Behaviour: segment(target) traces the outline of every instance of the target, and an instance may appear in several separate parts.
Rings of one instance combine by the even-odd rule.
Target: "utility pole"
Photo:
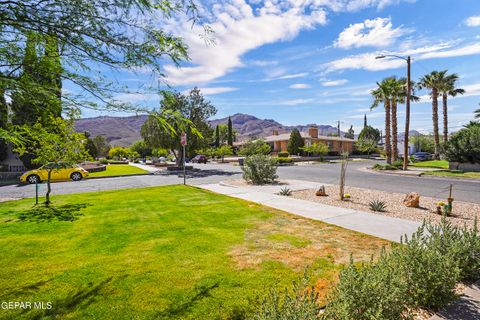
[[[405,129],[404,138],[404,153],[403,170],[407,170],[408,168],[408,161],[409,141],[409,137],[410,115],[410,110],[411,88],[411,58],[409,55],[407,58],[407,89],[406,112]]]

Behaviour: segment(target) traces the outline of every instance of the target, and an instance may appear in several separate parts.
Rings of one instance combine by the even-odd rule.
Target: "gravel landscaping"
[[[351,198],[347,201],[341,201],[338,196],[339,190],[339,186],[324,186],[328,196],[315,196],[316,189],[311,189],[294,191],[291,196],[299,199],[317,202],[328,205],[353,209],[394,217],[417,221],[430,220],[435,223],[441,221],[442,217],[436,213],[436,206],[439,201],[447,202],[446,199],[438,199],[420,196],[420,208],[416,208],[406,207],[403,203],[406,194],[386,192],[345,186],[345,193],[350,194]],[[458,201],[454,201],[452,215],[447,219],[453,224],[462,226],[466,224],[471,227],[474,225],[474,221],[476,214],[480,219],[480,205],[472,203]],[[387,207],[385,212],[374,212],[370,210],[369,203],[375,200],[385,201]]]

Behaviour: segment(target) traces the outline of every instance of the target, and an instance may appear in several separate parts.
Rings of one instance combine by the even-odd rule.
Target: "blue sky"
[[[480,100],[480,1],[476,0],[330,0],[297,0],[271,1],[251,0],[211,1],[204,0],[199,6],[203,21],[213,29],[210,44],[201,37],[202,23],[192,26],[186,19],[179,17],[169,22],[166,28],[184,38],[190,49],[190,61],[182,64],[181,68],[166,64],[163,82],[180,91],[186,91],[197,85],[218,109],[217,117],[224,117],[238,112],[251,114],[261,118],[272,118],[286,125],[314,123],[334,125],[337,120],[341,120],[343,128],[353,125],[357,133],[363,125],[363,114],[367,114],[369,124],[383,128],[383,109],[369,110],[372,100],[368,93],[375,86],[375,82],[392,75],[406,76],[406,65],[404,61],[391,59],[375,60],[377,54],[412,55],[412,76],[414,80],[431,71],[445,69],[459,74],[460,78],[458,85],[467,91],[465,95],[450,100],[450,129],[455,130],[473,118],[472,113]],[[109,77],[127,86],[133,91],[157,86],[158,79],[152,76],[148,70],[108,73]],[[426,92],[419,92],[422,101],[412,105],[412,128],[424,132],[431,131],[431,104]],[[120,94],[116,99],[154,107],[158,106],[158,97],[154,94]],[[402,127],[404,106],[400,106],[399,116]],[[83,117],[98,115],[85,110]]]

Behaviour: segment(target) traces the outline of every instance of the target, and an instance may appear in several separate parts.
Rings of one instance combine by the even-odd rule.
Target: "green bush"
[[[99,160],[100,165],[101,164],[105,164],[105,165],[109,163],[109,161],[105,158],[103,158]]]
[[[277,161],[276,159],[266,155],[253,155],[246,158],[244,162],[244,166],[242,168],[243,173],[243,177],[246,181],[257,185],[262,184],[273,183],[278,176],[276,174],[277,166]]]
[[[289,152],[287,151],[280,151],[282,152],[278,152],[278,154],[277,154],[279,158],[288,158],[289,156]]]
[[[395,160],[392,164],[392,166],[398,169],[402,169],[403,167],[403,160],[401,159],[397,159],[399,160]]]
[[[265,140],[259,139],[255,140],[251,140],[247,142],[239,149],[238,154],[246,157],[259,154],[267,155],[271,152],[271,148],[270,145],[265,142]]]
[[[294,159],[292,158],[278,157],[276,158],[278,163],[279,164],[290,164],[294,163]]]
[[[372,169],[377,170],[398,170],[398,168],[392,165],[386,164],[385,165],[379,164],[375,164],[372,168]]]
[[[469,163],[480,163],[480,124],[471,123],[467,126],[461,130],[453,134],[445,145],[443,145],[443,151],[444,155],[448,161],[452,162]]]

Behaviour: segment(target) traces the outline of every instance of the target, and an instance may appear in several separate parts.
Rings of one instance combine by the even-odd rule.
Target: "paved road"
[[[390,175],[381,173],[366,172],[364,168],[373,164],[366,162],[350,163],[348,168],[346,184],[355,187],[366,187],[385,191],[405,193],[412,192],[417,192],[422,195],[443,198],[448,197],[448,189],[451,182],[453,186],[453,197],[458,200],[480,203],[480,181],[439,178],[435,177],[417,177]],[[53,194],[79,193],[84,192],[119,189],[128,188],[135,188],[183,183],[181,175],[172,173],[171,174],[110,178],[89,180],[77,182],[67,182],[53,184]],[[314,165],[279,167],[278,172],[281,179],[291,179],[311,181],[328,184],[338,184],[339,164],[316,164]],[[189,174],[188,183],[195,185],[215,183],[230,179],[237,179],[241,177],[241,169],[237,166],[213,164],[195,165],[196,170]],[[24,186],[6,186],[0,187],[0,197],[34,197],[34,187],[30,185]]]

